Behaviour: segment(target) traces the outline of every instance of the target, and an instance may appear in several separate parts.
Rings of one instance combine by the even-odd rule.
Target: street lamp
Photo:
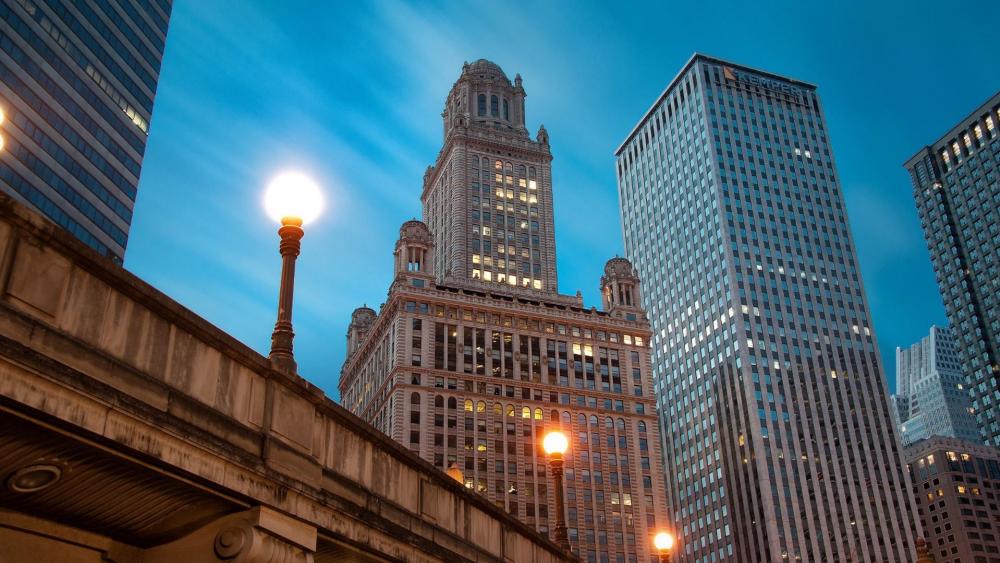
[[[551,431],[543,437],[543,448],[549,460],[550,470],[554,481],[556,504],[556,515],[555,540],[565,551],[569,552],[571,548],[568,540],[565,519],[563,476],[564,453],[568,450],[568,440],[565,434],[559,431]]]
[[[269,357],[274,368],[291,373],[297,372],[293,353],[292,306],[293,302],[295,261],[300,251],[300,241],[304,234],[303,225],[315,219],[323,209],[323,197],[317,185],[305,175],[295,172],[285,172],[272,179],[266,191],[264,202],[268,215],[282,226],[277,230],[281,240],[279,248],[282,259],[282,269],[279,294],[277,321],[272,336],[272,344]]]
[[[671,563],[671,552],[675,544],[675,537],[670,533],[665,531],[661,531],[654,536],[653,543],[658,553],[659,563]]]

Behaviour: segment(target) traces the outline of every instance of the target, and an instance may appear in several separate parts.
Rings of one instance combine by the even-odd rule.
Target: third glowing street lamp
[[[568,440],[565,434],[559,431],[551,431],[543,437],[543,448],[549,460],[550,470],[554,481],[556,505],[555,509],[556,515],[555,540],[567,553],[571,549],[568,539],[565,518],[563,481],[563,471],[564,455],[568,448]]]
[[[277,230],[281,240],[279,248],[282,259],[282,269],[279,295],[277,320],[272,336],[272,344],[269,356],[273,367],[289,373],[296,373],[296,365],[293,354],[292,306],[293,302],[295,261],[300,251],[300,241],[304,234],[303,226],[317,217],[323,208],[323,198],[317,185],[305,175],[295,172],[287,172],[278,176],[269,184],[265,196],[265,207],[269,215],[282,226]]]
[[[675,537],[670,533],[665,531],[661,531],[654,536],[653,542],[658,554],[659,563],[671,563],[671,553],[675,544]]]

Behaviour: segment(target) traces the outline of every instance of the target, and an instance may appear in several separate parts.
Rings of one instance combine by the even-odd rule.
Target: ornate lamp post
[[[303,225],[315,219],[323,209],[323,198],[317,185],[305,175],[295,172],[287,172],[278,176],[269,184],[265,196],[265,207],[269,215],[282,226],[278,230],[280,241],[279,249],[283,260],[279,295],[277,320],[272,336],[272,344],[269,357],[274,368],[291,373],[296,373],[296,365],[293,354],[292,306],[293,302],[295,261],[300,251],[300,241],[304,234]]]
[[[658,554],[659,562],[662,563],[671,563],[671,553],[675,544],[675,537],[670,533],[665,531],[661,531],[654,536],[653,542]]]
[[[559,431],[553,431],[546,434],[543,439],[543,448],[549,460],[550,471],[554,481],[556,504],[555,510],[556,514],[555,541],[568,553],[571,549],[568,538],[565,517],[563,475],[564,454],[568,448],[568,440],[565,434]]]

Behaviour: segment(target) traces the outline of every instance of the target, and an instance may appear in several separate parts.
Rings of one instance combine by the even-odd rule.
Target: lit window
[[[529,189],[534,190],[538,189],[537,188],[537,185],[535,180],[531,180],[527,183],[529,184]]]
[[[531,409],[528,407],[522,407],[522,418],[526,419],[530,419],[532,415]]]
[[[540,280],[533,280],[533,287],[536,289],[540,289],[542,288]]]
[[[464,402],[464,410],[468,412],[472,412],[473,410],[473,401],[468,399],[467,398]]]

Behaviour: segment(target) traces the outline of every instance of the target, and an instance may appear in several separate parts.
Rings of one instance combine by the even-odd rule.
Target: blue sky
[[[327,212],[307,228],[297,272],[295,309],[296,351],[300,372],[335,397],[350,312],[364,302],[375,308],[384,301],[391,274],[393,246],[400,222],[420,215],[419,197],[424,169],[433,162],[442,143],[441,109],[463,62],[486,57],[525,79],[527,122],[532,133],[544,122],[552,142],[558,266],[561,293],[583,292],[587,305],[599,304],[598,281],[605,258],[623,253],[612,152],[693,52],[699,51],[819,85],[889,383],[894,386],[894,348],[918,340],[932,323],[946,322],[902,163],[1000,89],[1000,42],[996,42],[997,2],[654,2],[637,4],[566,2],[347,2],[175,0],[125,265],[129,270],[265,355],[275,317],[279,264],[275,228],[262,209],[262,192],[269,178],[288,168],[306,171],[321,184],[328,198]]]

